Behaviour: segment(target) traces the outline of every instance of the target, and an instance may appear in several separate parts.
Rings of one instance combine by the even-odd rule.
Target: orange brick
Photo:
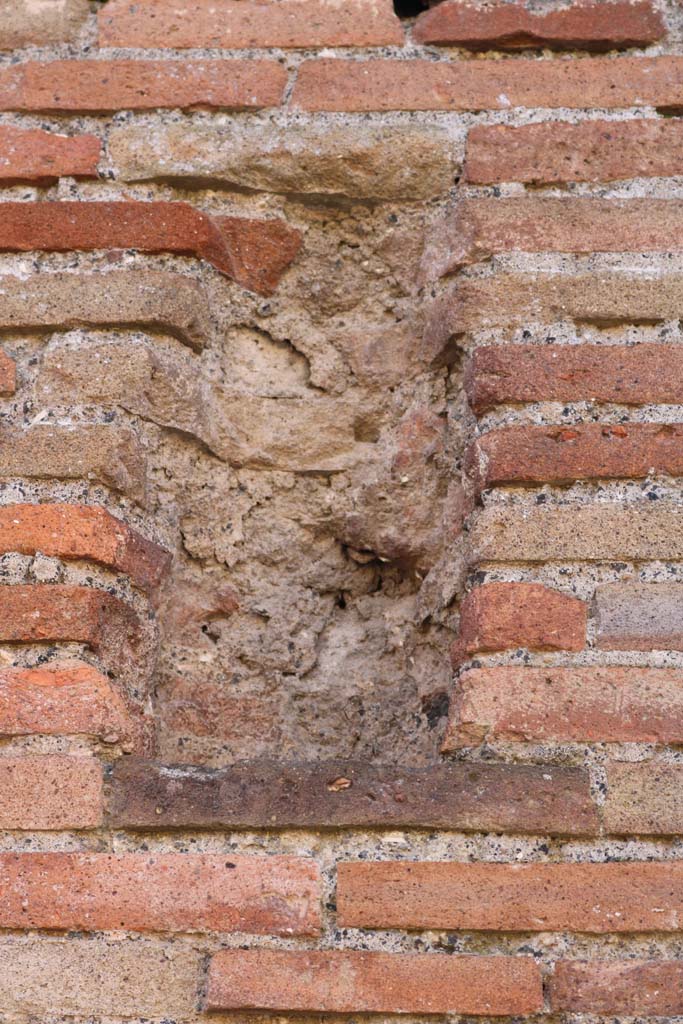
[[[0,586],[0,643],[76,642],[86,644],[97,650],[104,645],[110,645],[115,636],[123,643],[137,644],[140,633],[140,623],[133,609],[104,590],[82,586],[52,584]]]
[[[606,961],[596,960],[588,962],[563,960],[555,965],[555,969],[549,980],[549,993],[552,1011],[565,1011],[573,1013],[601,1014],[668,1018],[683,1014],[683,963],[679,961],[650,961],[629,959]]]
[[[328,58],[305,61],[300,68],[293,96],[294,107],[317,111],[448,110],[508,110],[515,107],[536,108],[611,109],[644,106],[679,109],[683,104],[683,57],[648,57],[595,58],[588,61],[564,60],[489,60],[438,62],[416,59],[401,60],[381,59],[363,61]]]
[[[402,45],[403,31],[390,0],[345,0],[343,6],[333,0],[211,0],[148,0],[144,3],[132,4],[127,0],[110,0],[99,16],[99,46],[167,48],[243,48]]]
[[[631,743],[683,743],[683,672],[672,669],[605,666],[545,667],[494,666],[467,670],[459,677],[451,704],[449,725],[443,746],[444,752],[496,740],[530,742]]]
[[[583,601],[537,584],[521,583],[490,583],[476,588],[467,594],[461,603],[459,637],[453,648],[453,659],[457,665],[468,655],[478,652],[497,651],[520,646],[535,649],[558,650],[583,650],[586,640],[587,607]]]
[[[475,50],[494,49],[516,49],[532,47],[602,51],[648,45],[664,37],[666,28],[661,14],[648,0],[615,0],[581,0],[561,9],[530,8],[526,3],[493,2],[482,5],[454,0],[446,0],[418,17],[413,32],[414,39],[419,43],[460,46]]]
[[[683,862],[522,864],[387,861],[381,862],[346,862],[338,865],[337,907],[341,928],[426,929],[520,932],[564,931],[595,934],[641,932],[678,932],[683,926]]]
[[[13,359],[0,349],[0,395],[11,395],[15,392],[16,386],[16,365]]]
[[[170,565],[170,554],[158,545],[146,538],[112,515],[105,508],[79,505],[22,505],[0,506],[0,552],[17,552],[30,555],[40,552],[53,558],[89,560],[130,576],[134,583],[149,592],[156,592]]]
[[[102,854],[49,852],[37,853],[0,854],[0,874],[3,880],[3,900],[0,909],[0,926],[6,928],[33,928],[86,931],[111,930],[192,932],[196,931],[245,932],[284,935],[316,935],[320,929],[320,878],[317,866],[312,859],[282,856],[255,857],[220,854]]]
[[[0,126],[0,184],[30,183],[41,186],[50,185],[63,176],[82,178],[96,178],[101,148],[101,141],[93,135],[67,136],[46,131],[21,129],[11,126]]]
[[[287,71],[278,62],[270,60],[136,61],[130,60],[58,60],[42,62],[31,61],[7,66],[0,70],[0,110],[53,113],[103,113],[124,110],[182,109],[253,110],[280,105],[287,81]]]
[[[147,253],[170,253],[200,257],[245,287],[269,295],[275,288],[283,272],[298,253],[301,243],[301,234],[278,219],[256,220],[233,217],[212,218],[187,204],[168,202],[9,202],[0,204],[0,251],[19,252],[38,250],[61,252],[107,249],[133,249]]]
[[[98,827],[102,820],[102,768],[95,758],[84,756],[46,755],[42,756],[0,756],[0,829],[35,830],[89,829]]]
[[[354,1013],[411,1013],[420,1014],[451,1013],[497,1015],[536,1013],[543,1005],[539,966],[529,957],[450,956],[343,951],[320,952],[260,949],[256,950],[225,949],[215,954],[211,961],[206,1005],[208,1010],[257,1009],[309,1012]]]

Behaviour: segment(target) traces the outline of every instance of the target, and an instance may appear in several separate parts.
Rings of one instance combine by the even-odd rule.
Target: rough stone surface
[[[87,0],[51,0],[47,3],[36,0],[12,0],[12,2],[3,4],[0,10],[0,50],[12,50],[26,46],[47,45],[75,40],[90,11]]]
[[[677,585],[621,583],[602,586],[596,590],[595,607],[597,626],[597,644],[604,649],[639,650],[668,649],[683,650],[683,630],[680,625],[683,608],[683,594]]]
[[[619,834],[657,835],[677,835],[683,831],[683,771],[680,765],[647,762],[635,764],[615,763],[609,765],[607,777],[608,783],[607,795],[603,811],[605,827],[608,832]]]

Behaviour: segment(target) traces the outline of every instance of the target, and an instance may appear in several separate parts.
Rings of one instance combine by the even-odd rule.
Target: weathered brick
[[[0,251],[21,252],[40,250],[57,252],[132,249],[147,253],[170,253],[201,258],[245,287],[269,295],[275,288],[282,274],[298,253],[301,243],[301,234],[278,219],[260,220],[236,217],[210,217],[186,203],[166,202],[12,202],[0,203]]]
[[[605,503],[592,505],[568,505],[556,508],[532,507],[490,507],[479,513],[468,536],[468,558],[471,563],[501,562],[590,561],[683,559],[683,508],[665,503],[650,505]]]
[[[25,182],[42,186],[50,185],[63,176],[71,176],[79,178],[97,178],[97,168],[100,156],[101,144],[99,139],[93,135],[68,136],[40,130],[28,130],[6,125],[0,127],[0,180],[4,185]]]
[[[312,859],[283,856],[228,856],[224,854],[105,854],[48,852],[0,854],[4,898],[0,910],[0,926],[7,928],[37,928],[89,931],[122,929],[134,931],[192,931],[245,932],[284,935],[314,935],[320,931],[320,879],[318,867]]]
[[[69,829],[89,829],[98,827],[102,820],[102,769],[98,761],[92,757],[51,754],[42,756],[0,756],[0,828],[8,829],[45,831]]]
[[[170,554],[112,515],[105,508],[79,505],[42,505],[16,504],[0,507],[0,553],[15,552],[32,555],[38,552],[58,558],[92,561],[129,576],[134,583],[146,591],[155,593],[170,567]]]
[[[93,479],[144,503],[146,488],[146,460],[137,435],[130,429],[107,424],[83,424],[72,426],[40,424],[23,429],[8,427],[0,428],[0,478],[25,477],[39,479]]]
[[[413,32],[414,39],[419,43],[462,46],[474,50],[540,47],[556,49],[580,49],[602,51],[647,45],[663,38],[666,30],[661,13],[647,0],[584,0],[559,9],[533,8],[524,3],[495,2],[484,6],[459,0],[446,0],[418,17]]]
[[[0,277],[0,327],[17,330],[115,326],[141,328],[170,334],[195,350],[201,350],[212,337],[208,295],[200,283],[185,275],[139,268],[135,270],[114,270],[103,273],[41,273],[22,279],[9,276]]]
[[[608,832],[616,834],[663,835],[677,835],[683,832],[683,767],[679,764],[664,764],[655,762],[633,763],[613,763],[608,766],[608,781],[607,794],[603,810],[605,827]],[[680,743],[680,730],[679,736],[669,742]],[[665,734],[657,741],[666,742]],[[678,697],[679,690],[672,698]]]
[[[642,479],[654,473],[676,476],[683,476],[683,424],[636,423],[620,424],[578,423],[573,425],[531,425],[503,427],[486,432],[468,449],[465,460],[467,470],[478,490],[501,484],[567,483],[584,479]]]
[[[0,668],[0,736],[39,735],[89,735],[110,743],[118,742],[125,748],[142,752],[148,748],[147,728],[139,715],[135,714],[109,679],[91,666],[79,661],[53,663],[34,668]]]
[[[0,110],[53,113],[111,113],[121,110],[181,109],[250,110],[279,106],[287,81],[287,72],[281,64],[272,60],[193,60],[173,61],[151,60],[57,60],[42,62],[25,62],[0,69]]]
[[[600,182],[620,179],[675,176],[683,172],[683,120],[673,119],[637,119],[625,121],[584,121],[578,124],[551,122],[512,127],[477,125],[468,134],[465,179],[478,184],[517,181],[540,184],[564,183],[574,181]]]
[[[128,758],[118,761],[113,770],[108,799],[108,821],[114,827],[142,829],[161,828],[300,828],[333,829],[355,827],[405,828],[411,827],[522,833],[595,834],[598,819],[590,797],[587,774],[582,769],[512,765],[458,764],[402,769],[345,761],[302,764],[267,761],[248,761],[218,770],[168,765]]]
[[[12,50],[25,46],[41,46],[72,41],[76,38],[81,27],[90,12],[87,0],[52,0],[48,3],[36,3],[36,0],[12,0],[4,4],[0,10],[0,50]]]
[[[341,927],[537,932],[544,931],[584,932],[593,934],[641,932],[677,932],[682,927],[683,895],[683,862],[653,863],[649,862],[521,864],[433,862],[364,862],[339,863],[337,891],[338,921]]]
[[[263,1009],[287,1011],[349,1013],[410,1013],[425,1014],[448,1013],[484,1014],[493,1016],[517,1013],[534,1013],[543,1007],[540,968],[530,957],[448,956],[331,950],[323,952],[261,949],[249,950],[226,949],[215,954],[210,965],[206,1006],[208,1010]]]
[[[657,344],[630,345],[519,345],[481,346],[473,352],[466,370],[465,383],[469,403],[476,414],[481,415],[499,404],[544,401],[569,402],[587,400],[624,404],[683,403],[683,349],[675,345]]]
[[[496,740],[530,742],[626,743],[683,743],[683,674],[677,670],[610,666],[546,667],[497,666],[467,670],[459,677],[451,702],[449,725],[443,745],[444,752]]]
[[[161,943],[140,938],[123,942],[119,935],[109,940],[81,938],[74,936],[55,938],[15,935],[0,940],[0,987],[2,991],[4,1012],[18,1015],[18,1019],[34,1017],[45,1020],[57,1014],[70,1018],[90,1019],[94,1016],[134,1018],[141,1016],[161,1020],[171,1015],[177,1020],[190,1020],[195,1014],[202,970],[202,951],[177,942]]]
[[[422,268],[424,276],[429,279],[453,272],[465,265],[480,262],[496,254],[511,252],[564,252],[577,254],[599,252],[683,252],[683,202],[676,199],[607,199],[587,197],[559,198],[529,195],[520,198],[502,199],[479,198],[462,200],[434,231],[425,252]]]
[[[244,48],[402,45],[403,29],[390,0],[348,0],[342,6],[333,0],[195,0],[148,0],[144,3],[131,4],[129,0],[110,0],[99,16],[99,43],[101,47],[196,48]]]
[[[446,133],[436,128],[381,127],[362,124],[348,125],[290,125],[285,129],[270,128],[266,141],[261,127],[219,128],[172,123],[150,133],[147,127],[128,125],[114,130],[109,137],[109,153],[119,176],[125,181],[175,180],[180,184],[246,188],[297,195],[311,194],[371,199],[418,201],[449,192],[457,169],[452,145]]]
[[[683,650],[683,589],[675,584],[653,584],[620,583],[603,585],[597,588],[595,596],[595,612],[597,624],[597,643],[600,648],[612,650],[642,650],[665,649]]]
[[[559,650],[583,650],[586,641],[587,608],[584,602],[576,598],[537,584],[529,583],[493,583],[475,588],[466,595],[460,605],[459,637],[452,649],[453,663],[458,664],[469,655],[478,652],[497,651],[520,646],[532,649]]]
[[[16,365],[13,359],[0,349],[0,395],[5,396],[13,394],[16,388]]]
[[[317,111],[447,110],[508,110],[515,107],[541,108],[606,109],[652,106],[677,110],[683,105],[683,58],[666,56],[650,58],[639,57],[595,58],[588,61],[556,60],[489,60],[438,62],[416,59],[401,60],[381,59],[363,61],[326,58],[305,61],[299,71],[293,97],[294,107]]]
[[[574,1013],[609,1014],[666,1018],[683,1014],[683,963],[679,961],[650,961],[629,959],[625,960],[559,961],[549,979],[549,994],[552,1011],[566,1011]]]

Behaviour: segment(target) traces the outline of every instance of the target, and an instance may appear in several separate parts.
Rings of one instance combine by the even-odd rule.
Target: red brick
[[[96,178],[101,149],[100,139],[91,135],[67,136],[40,130],[27,130],[9,126],[0,126],[0,184],[29,183],[42,186],[51,185],[61,177]]]
[[[500,404],[545,401],[570,402],[588,400],[624,404],[683,403],[683,349],[678,346],[662,344],[641,344],[632,346],[610,345],[520,345],[481,346],[474,351],[467,367],[465,384],[469,402],[475,413],[479,416]]]
[[[212,218],[187,204],[168,202],[8,202],[0,204],[0,251],[21,252],[37,250],[61,252],[107,249],[133,249],[147,253],[170,253],[200,257],[245,287],[269,295],[301,246],[301,234],[278,219],[258,220],[233,217]]]
[[[549,981],[549,993],[552,1010],[596,1014],[622,1014],[628,1016],[667,1017],[683,1015],[683,961],[651,961],[630,959],[606,961],[594,960],[589,962],[564,960],[557,963]]]
[[[299,71],[293,97],[294,106],[310,110],[351,111],[412,110],[506,110],[516,107],[537,108],[612,109],[648,106],[677,110],[683,106],[683,57],[648,57],[595,58],[590,60],[490,60],[439,62],[416,59],[402,60],[382,59],[361,61],[330,58],[305,61]]]
[[[170,554],[158,545],[144,537],[103,508],[80,505],[25,505],[0,506],[0,553],[11,552],[33,555],[39,551],[46,555],[66,559],[80,559],[97,563],[130,576],[134,583],[148,592],[155,592],[168,571],[170,564]]]
[[[483,5],[455,0],[446,0],[418,17],[412,37],[419,43],[462,46],[474,50],[540,47],[556,49],[580,49],[602,51],[647,45],[665,37],[665,25],[661,14],[646,0],[606,2],[602,0],[580,0],[567,7],[554,10],[529,8],[525,3],[494,2]]]
[[[603,666],[557,667],[495,666],[468,670],[459,677],[451,703],[449,725],[443,745],[444,752],[489,741],[603,743],[683,743],[683,672],[673,669]]]
[[[0,349],[0,395],[6,396],[14,394],[16,387],[16,365],[13,359]]]
[[[529,583],[491,583],[476,588],[466,595],[460,606],[459,636],[451,651],[456,665],[475,652],[498,651],[516,647],[551,650],[583,650],[586,641],[587,608],[584,601],[537,584]]]
[[[102,820],[102,768],[95,758],[85,756],[47,755],[43,756],[0,756],[0,829],[36,830],[89,829],[98,827]]]
[[[557,931],[593,933],[678,932],[683,926],[683,862],[653,863],[578,863],[526,864],[387,861],[383,862],[347,862],[338,864],[337,904],[339,925],[344,928],[423,929],[529,932]]]
[[[584,121],[578,124],[551,122],[514,127],[481,125],[473,127],[468,134],[465,179],[471,183],[486,184],[513,181],[538,184],[548,184],[581,181],[600,182],[620,179],[677,176],[683,174],[683,119],[637,119],[626,121]]]
[[[93,736],[109,743],[120,742],[126,749],[145,750],[148,745],[144,723],[134,714],[111,681],[91,666],[75,660],[33,668],[0,668],[0,736],[38,735],[82,735]]]
[[[465,199],[456,204],[454,210],[434,231],[423,260],[423,273],[429,277],[451,273],[465,265],[479,262],[497,254],[511,252],[563,252],[576,254],[599,252],[683,252],[683,201],[675,199],[657,199],[639,198],[619,200],[581,197],[559,198],[532,195],[513,199]]]
[[[0,875],[3,881],[3,899],[0,908],[0,927],[91,931],[123,929],[140,932],[198,931],[245,932],[284,935],[316,935],[320,930],[320,877],[317,865],[310,858],[281,856],[234,856],[225,854],[51,853],[0,853]]]
[[[287,81],[287,71],[278,62],[270,60],[202,60],[198,61],[122,60],[64,60],[15,64],[0,70],[0,109],[49,113],[107,113],[122,110],[184,109],[251,110],[279,106]]]
[[[128,0],[110,0],[99,16],[99,44],[104,47],[193,48],[243,48],[402,45],[403,31],[390,0],[345,0],[344,5],[332,0],[196,0],[147,0],[133,4]]]
[[[543,1007],[540,968],[530,957],[502,957],[401,954],[334,950],[321,952],[261,949],[253,950],[224,949],[213,956],[210,966],[206,1006],[207,1010],[260,1009],[307,1012],[354,1013],[477,1014],[498,1015],[535,1013]]]
[[[653,472],[674,476],[683,476],[683,424],[636,423],[618,424],[583,423],[569,426],[514,426],[495,429],[481,436],[466,454],[466,468],[479,489],[495,485],[549,482],[567,483],[582,479],[645,478]]]

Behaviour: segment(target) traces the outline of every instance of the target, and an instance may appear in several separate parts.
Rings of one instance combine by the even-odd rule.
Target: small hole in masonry
[[[413,18],[420,14],[428,5],[428,0],[394,0],[394,8],[395,12],[399,18]]]

